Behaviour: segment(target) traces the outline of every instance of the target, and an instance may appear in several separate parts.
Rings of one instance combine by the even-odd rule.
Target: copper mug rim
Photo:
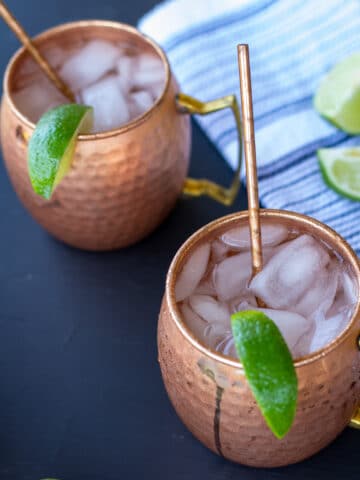
[[[145,121],[151,114],[159,104],[161,104],[168,89],[170,84],[171,71],[168,59],[162,48],[152,39],[138,30],[138,29],[127,24],[115,21],[101,20],[80,20],[78,21],[67,22],[45,30],[33,37],[34,43],[44,42],[48,38],[60,33],[78,28],[101,27],[117,30],[121,30],[127,32],[140,38],[154,49],[161,59],[165,69],[165,82],[161,94],[153,104],[141,115],[135,118],[131,121],[120,127],[102,132],[78,135],[78,141],[88,141],[107,138],[124,133],[136,127]],[[10,82],[13,72],[21,58],[26,55],[26,50],[23,45],[13,54],[8,63],[5,72],[3,82],[3,90],[8,99],[12,111],[19,119],[31,129],[35,130],[35,124],[22,114],[13,101],[10,91]]]
[[[200,352],[213,360],[220,363],[243,371],[243,368],[239,360],[233,359],[206,346],[199,341],[188,326],[183,322],[182,317],[177,307],[175,297],[175,280],[180,267],[183,263],[182,259],[186,257],[189,252],[202,239],[226,224],[231,224],[236,220],[240,220],[248,217],[248,210],[221,217],[209,223],[202,227],[193,234],[184,242],[175,255],[168,270],[166,281],[166,298],[169,309],[176,326],[184,337]],[[280,217],[290,221],[294,221],[314,227],[316,231],[325,233],[326,237],[332,237],[336,242],[340,244],[347,261],[349,261],[354,271],[356,277],[357,287],[357,302],[353,312],[352,316],[344,330],[334,339],[323,348],[313,353],[299,358],[294,361],[295,369],[310,364],[324,357],[344,341],[348,335],[359,313],[360,305],[360,266],[359,261],[355,253],[348,243],[332,228],[313,218],[296,212],[274,209],[261,209],[260,214],[262,218],[271,218]]]

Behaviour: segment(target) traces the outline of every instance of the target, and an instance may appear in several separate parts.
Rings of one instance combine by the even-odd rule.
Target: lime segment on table
[[[321,149],[317,152],[320,168],[325,182],[334,190],[342,195],[355,200],[360,200],[360,148],[337,148]]]
[[[246,377],[256,401],[269,427],[275,436],[280,439],[286,435],[292,424],[295,416],[297,400],[297,377],[290,352],[279,330],[273,321],[262,312],[250,310],[235,313],[231,317],[232,330],[237,353],[245,371]]]
[[[336,65],[323,80],[320,85],[314,99],[314,106],[318,112],[338,127],[346,132],[353,134],[360,134],[360,53],[355,53]]]
[[[34,191],[46,199],[50,198],[55,187],[69,171],[75,147],[77,135],[81,133],[87,133],[91,130],[92,122],[92,107],[75,104],[66,104],[47,111],[40,119],[30,140],[28,148],[28,165],[30,178]]]

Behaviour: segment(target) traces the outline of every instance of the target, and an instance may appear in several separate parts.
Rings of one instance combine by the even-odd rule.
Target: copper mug
[[[174,289],[178,274],[187,259],[199,244],[235,226],[248,224],[248,212],[241,212],[218,219],[203,227],[188,239],[179,250],[173,260],[167,275],[166,288],[158,324],[158,347],[160,367],[167,392],[176,412],[190,431],[211,450],[230,460],[255,467],[276,467],[298,462],[314,454],[331,442],[349,424],[360,428],[360,359],[359,344],[360,322],[360,302],[359,298],[350,322],[342,333],[323,349],[295,361],[295,366],[298,379],[298,405],[294,423],[288,434],[281,440],[276,440],[266,425],[248,385],[240,362],[212,350],[198,341],[184,322],[175,301]],[[327,226],[307,216],[280,210],[261,210],[261,218],[284,224],[323,240],[344,258],[353,271],[358,293],[360,286],[360,267],[357,257],[349,245],[334,231]]]
[[[58,26],[44,32],[35,38],[34,42],[44,54],[54,46],[71,47],[84,40],[99,38],[115,42],[125,42],[144,52],[152,53],[162,60],[166,75],[165,85],[161,95],[151,108],[142,115],[118,129],[101,133],[79,136],[71,170],[55,191],[50,201],[45,201],[33,192],[28,176],[27,163],[27,144],[36,126],[21,113],[11,98],[17,81],[17,73],[29,55],[22,47],[10,60],[4,78],[1,112],[1,142],[5,164],[14,188],[23,204],[40,224],[55,237],[73,246],[90,250],[109,250],[129,245],[143,238],[156,228],[169,213],[181,193],[194,196],[207,195],[227,206],[232,203],[238,191],[241,154],[240,119],[235,94],[204,103],[181,93],[166,56],[158,45],[134,28],[121,23],[106,21],[79,21]],[[208,180],[185,179],[188,169],[191,144],[191,127],[188,112],[203,115],[229,107],[234,115],[239,138],[239,155],[238,166],[230,187],[226,188]]]

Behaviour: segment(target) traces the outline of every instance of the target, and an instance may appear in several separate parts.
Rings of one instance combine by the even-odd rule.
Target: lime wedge
[[[325,182],[334,190],[342,195],[354,200],[360,200],[360,148],[333,148],[329,149],[321,149],[317,152],[320,168]]]
[[[295,416],[297,399],[297,377],[290,352],[279,330],[273,321],[263,313],[258,311],[248,310],[235,313],[231,317],[232,330],[236,348],[239,358],[244,368],[246,376],[253,394],[267,424],[275,436],[280,439],[286,435],[292,424]]]
[[[87,106],[75,104],[68,104],[57,107],[46,112],[40,119],[30,140],[28,148],[28,166],[31,183],[35,192],[45,198],[49,199],[55,187],[69,171],[75,147],[76,138],[79,133],[86,133],[90,131],[92,123],[92,108]]]
[[[336,65],[323,80],[320,85],[314,99],[314,105],[317,111],[331,122],[344,131],[352,134],[356,134],[360,133],[360,53],[355,53]]]

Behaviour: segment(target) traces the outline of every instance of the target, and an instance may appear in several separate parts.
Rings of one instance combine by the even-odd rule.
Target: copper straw
[[[252,263],[252,276],[256,275],[261,270],[263,265],[259,211],[258,186],[256,163],[256,154],[253,113],[252,98],[251,77],[249,57],[249,49],[247,44],[240,44],[238,47],[238,57],[240,85],[242,116],[243,139],[246,169],[246,178],[248,202]]]
[[[75,102],[75,98],[72,92],[69,88],[59,77],[55,71],[37,49],[30,38],[16,19],[2,0],[0,0],[0,14],[6,23],[19,39],[27,50],[32,56],[42,70],[55,85],[61,93],[65,95],[71,102]]]

